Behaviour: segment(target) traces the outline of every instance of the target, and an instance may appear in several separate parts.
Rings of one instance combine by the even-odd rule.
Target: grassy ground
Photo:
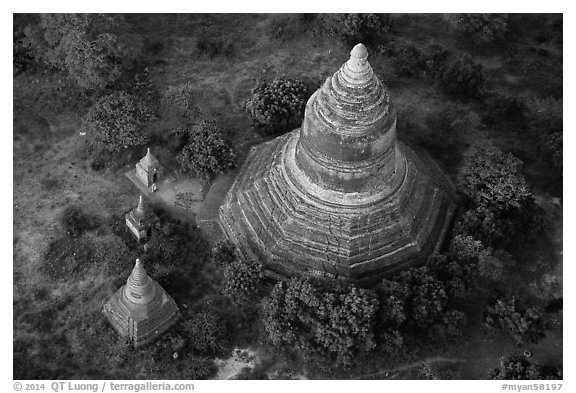
[[[78,130],[83,110],[80,100],[61,93],[66,82],[57,77],[20,75],[14,79],[13,187],[14,235],[14,376],[32,378],[194,378],[201,371],[184,368],[183,363],[170,363],[171,355],[126,350],[101,315],[101,307],[110,295],[125,282],[134,258],[141,251],[114,230],[113,223],[135,204],[138,192],[121,171],[107,170],[96,172],[88,165]],[[243,157],[251,146],[264,140],[252,127],[242,105],[257,79],[288,75],[312,81],[318,86],[347,60],[350,48],[334,37],[314,37],[296,16],[250,15],[136,15],[128,16],[132,31],[144,37],[151,63],[149,69],[153,84],[160,90],[184,82],[191,82],[196,88],[197,105],[209,116],[213,118]],[[546,17],[536,26],[533,17],[517,35],[517,50],[513,55],[477,53],[474,58],[484,66],[489,83],[509,90],[519,95],[562,96],[562,52],[558,47],[538,40],[538,35],[554,18]],[[191,259],[190,282],[161,278],[187,316],[197,308],[209,305],[223,317],[231,335],[231,344],[254,348],[269,373],[286,377],[303,371],[266,351],[261,344],[261,334],[252,317],[232,309],[219,294],[219,276],[210,265],[205,240],[191,235],[198,243],[198,251]],[[525,173],[550,215],[552,223],[551,240],[539,242],[525,256],[532,259],[539,255],[549,260],[548,271],[562,279],[561,246],[561,207],[549,204],[550,196],[561,196],[562,185],[549,177],[549,164],[542,157],[533,141],[513,126],[500,127],[479,125],[463,136],[460,154],[490,138],[500,147],[517,155],[525,162]],[[518,349],[506,338],[489,343],[476,331],[470,331],[460,344],[443,351],[422,352],[392,364],[377,363],[367,377],[380,378],[416,378],[416,364],[426,361],[444,377],[485,378],[488,369],[497,365],[500,356],[506,356]],[[426,122],[427,116],[442,109],[451,101],[428,78],[417,76],[395,79],[389,86],[389,92],[398,109],[411,114],[412,127],[397,130],[400,138],[421,145],[453,176],[458,169],[458,163],[431,144],[438,132]],[[50,244],[64,236],[57,220],[64,207],[77,204],[86,212],[96,217],[100,227],[67,244],[71,251],[88,244],[94,253],[91,264],[80,266],[73,276],[54,279],[47,276],[43,268],[43,256]],[[447,27],[440,15],[395,15],[391,38],[401,39],[421,49],[433,38],[455,54],[471,51]],[[198,55],[196,47],[199,34],[203,30],[233,45],[232,55],[218,54],[212,59]],[[561,359],[562,330],[560,325],[534,352],[545,361]],[[377,74],[384,74],[388,59],[369,46],[369,61]],[[279,40],[269,36],[279,18],[287,18],[291,27]],[[155,133],[163,133],[170,125],[161,119],[153,128]],[[518,278],[511,286],[520,289],[528,278]],[[477,106],[469,104],[471,112],[481,112]]]

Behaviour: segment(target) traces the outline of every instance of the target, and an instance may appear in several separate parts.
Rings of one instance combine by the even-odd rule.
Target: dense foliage
[[[481,92],[484,85],[484,78],[481,65],[476,63],[467,55],[464,55],[454,60],[444,67],[442,71],[437,74],[437,79],[441,87],[446,93],[456,97],[467,98],[476,96]]]
[[[360,42],[368,43],[380,38],[391,29],[391,17],[387,14],[357,13],[338,13],[336,14],[323,14],[318,17],[319,30],[333,36],[338,36],[349,45],[354,45]]]
[[[450,14],[449,18],[454,27],[462,32],[477,45],[482,45],[491,44],[502,39],[507,31],[508,25],[508,14],[467,13],[461,13],[459,14]]]
[[[417,75],[419,71],[424,70],[426,66],[425,57],[419,49],[401,40],[392,40],[381,46],[379,48],[380,53],[389,58],[393,58],[393,65],[398,75],[408,77]]]
[[[194,124],[189,126],[188,131],[188,142],[177,157],[182,172],[194,177],[203,178],[207,179],[227,172],[235,168],[236,164],[236,154],[232,147],[224,140],[220,131],[213,123],[201,118]]]
[[[84,213],[84,211],[78,206],[73,205],[65,208],[60,218],[60,221],[65,233],[69,236],[74,237],[78,237],[83,234],[86,230],[94,229],[95,225],[94,218]]]
[[[435,78],[442,71],[445,66],[450,54],[449,50],[436,41],[432,40],[427,44],[426,48],[426,52],[424,62],[425,62],[427,74],[433,78]]]
[[[353,287],[334,292],[320,290],[308,282],[292,279],[289,283],[279,282],[273,289],[269,297],[264,301],[262,316],[264,325],[269,338],[274,345],[295,348],[308,360],[317,360],[338,366],[349,366],[355,355],[368,352],[376,346],[373,330],[374,316],[379,303],[370,291]]]
[[[525,110],[525,105],[517,96],[507,91],[499,89],[495,90],[490,90],[484,94],[484,103],[487,113],[484,120],[489,124],[493,124],[499,121],[512,121],[517,122],[522,120]]]
[[[542,312],[538,306],[526,307],[520,304],[516,296],[508,299],[498,299],[492,304],[487,306],[484,324],[485,329],[490,333],[497,331],[503,331],[511,335],[518,344],[536,343],[545,337],[545,327]]]
[[[307,87],[303,82],[297,79],[283,78],[276,78],[272,81],[264,80],[260,80],[252,90],[250,98],[246,101],[245,106],[246,111],[250,116],[255,126],[264,134],[272,134],[287,131],[301,122],[304,112],[307,94]]]
[[[562,371],[563,370],[551,367],[545,367],[539,364],[533,363],[523,355],[513,355],[505,359],[503,357],[500,362],[500,367],[495,368],[489,373],[489,378],[495,380],[537,380],[562,379]]]
[[[124,92],[116,92],[99,99],[89,110],[82,122],[81,132],[85,132],[92,143],[97,148],[112,152],[118,152],[131,147],[141,146],[147,143],[148,137],[143,130],[144,125],[154,117],[151,111],[133,96]]]
[[[527,105],[529,110],[527,115],[529,119],[531,127],[539,142],[539,146],[543,153],[547,155],[555,168],[561,171],[563,167],[563,99],[557,100],[551,97],[542,99],[534,98],[528,100]]]
[[[122,17],[102,14],[42,14],[40,23],[36,25],[30,25],[26,30],[26,44],[37,61],[51,67],[66,71],[75,79],[79,86],[87,90],[99,91],[118,80],[124,72],[133,66],[138,55],[138,45],[133,39],[129,42],[124,40],[116,33],[122,21]]]
[[[472,236],[489,246],[500,246],[512,243],[517,239],[524,240],[532,237],[541,230],[541,219],[528,185],[521,172],[522,162],[510,153],[504,153],[491,145],[477,150],[466,160],[458,179],[459,189],[471,200],[471,206],[461,217],[457,224],[457,232]],[[517,230],[522,227],[522,231]]]
[[[183,330],[190,345],[192,351],[196,354],[211,354],[221,352],[225,346],[225,330],[222,323],[216,315],[208,311],[194,313],[191,318],[183,322]]]
[[[217,268],[222,268],[229,265],[238,258],[238,254],[235,246],[232,242],[227,239],[218,241],[213,247],[212,250],[212,260]]]

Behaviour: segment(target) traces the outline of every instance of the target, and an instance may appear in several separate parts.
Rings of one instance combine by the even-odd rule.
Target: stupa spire
[[[142,215],[144,215],[146,210],[145,210],[146,208],[143,196],[141,195],[140,194],[139,201],[137,208],[137,212]],[[137,261],[138,263],[138,260]]]
[[[152,301],[155,295],[154,290],[154,286],[152,285],[152,281],[145,270],[139,258],[136,262],[131,274],[128,279],[125,291],[127,299],[137,304],[143,305]]]

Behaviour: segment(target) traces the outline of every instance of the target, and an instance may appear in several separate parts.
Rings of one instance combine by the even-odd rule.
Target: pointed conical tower
[[[400,269],[423,263],[440,247],[453,212],[452,191],[449,181],[427,157],[418,157],[412,150],[398,142],[396,136],[396,116],[387,93],[371,68],[365,46],[359,43],[353,49],[349,60],[312,95],[307,104],[302,128],[255,147],[251,150],[220,211],[220,223],[225,233],[238,247],[243,256],[261,260],[269,276],[282,279],[295,276],[325,279],[342,279],[362,285],[370,285]]]
[[[151,279],[144,269],[138,258],[134,267],[125,285],[120,288],[109,300],[104,306],[103,311],[108,320],[121,336],[126,337],[137,347],[152,341],[158,337],[175,323],[181,314],[174,301],[157,282]]]
[[[138,206],[126,214],[126,225],[139,241],[147,239],[151,236],[151,230],[159,222],[158,218],[148,207],[142,195],[140,196]]]

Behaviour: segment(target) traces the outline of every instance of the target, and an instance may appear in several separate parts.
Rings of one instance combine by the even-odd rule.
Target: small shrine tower
[[[137,347],[153,341],[175,324],[180,316],[180,312],[174,301],[157,282],[149,277],[138,258],[134,267],[125,285],[116,292],[103,307],[103,312],[116,331],[122,336],[127,338]]]
[[[148,147],[146,156],[139,161],[136,165],[136,176],[146,187],[150,187],[158,181],[161,180],[164,174],[164,171],[162,166],[156,157],[152,153]]]
[[[138,206],[126,214],[126,225],[139,241],[148,239],[151,235],[152,228],[156,226],[159,221],[157,216],[149,209],[145,203],[143,196],[140,196]]]

